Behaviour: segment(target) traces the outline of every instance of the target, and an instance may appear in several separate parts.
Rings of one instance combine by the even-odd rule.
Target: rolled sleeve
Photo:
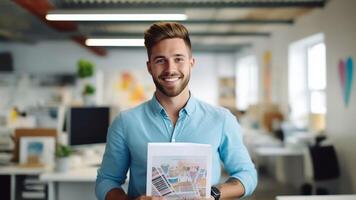
[[[255,189],[257,185],[257,173],[254,165],[244,144],[243,143],[242,138],[241,129],[235,117],[227,110],[228,114],[226,114],[221,142],[219,149],[221,158],[224,164],[224,168],[228,173],[232,177],[238,178],[244,187],[245,191],[243,197],[251,195]]]
[[[102,180],[96,182],[96,186],[95,190],[97,198],[100,200],[105,200],[106,194],[111,190],[115,188],[120,188],[121,186],[114,181],[106,179],[102,179]]]
[[[257,185],[257,175],[256,170],[252,170],[250,171],[242,172],[238,173],[231,177],[237,178],[240,181],[243,186],[245,190],[243,197],[246,197],[251,195],[255,189]],[[254,174],[251,174],[252,173]]]
[[[130,160],[130,153],[123,136],[124,132],[124,123],[120,114],[114,121],[110,127],[108,131],[107,141],[102,163],[98,171],[97,176],[95,190],[96,195],[99,200],[105,200],[106,194],[114,188],[121,188],[122,183],[125,183],[127,171],[128,171]]]

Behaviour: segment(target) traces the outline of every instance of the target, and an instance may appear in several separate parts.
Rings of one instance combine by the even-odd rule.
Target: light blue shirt
[[[180,110],[178,119],[175,126],[172,123],[164,109],[154,96],[151,100],[146,102],[135,108],[120,113],[113,122],[109,128],[106,147],[101,167],[98,171],[96,183],[96,194],[99,200],[104,200],[107,193],[114,188],[120,188],[125,181],[127,172],[130,168],[130,173],[128,193],[129,197],[135,197],[146,194],[146,180],[147,144],[150,142],[188,142],[195,143],[210,144],[212,148],[212,185],[218,184],[221,174],[221,166],[220,161],[222,161],[224,167],[230,176],[239,179],[245,189],[244,197],[250,195],[254,190],[257,184],[257,174],[255,168],[245,147],[242,140],[241,129],[235,118],[228,110],[218,107],[214,107],[206,103],[200,101],[191,96],[185,107]]]

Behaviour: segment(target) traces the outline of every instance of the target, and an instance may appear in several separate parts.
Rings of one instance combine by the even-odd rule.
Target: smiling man
[[[251,195],[257,184],[257,173],[248,153],[242,141],[241,129],[234,116],[227,109],[212,106],[193,97],[189,90],[188,84],[195,61],[192,55],[191,43],[187,29],[180,23],[154,23],[145,33],[145,44],[148,55],[147,68],[156,86],[156,91],[151,100],[142,104],[135,108],[120,113],[109,128],[106,148],[101,167],[98,171],[96,186],[96,194],[99,200],[144,199],[159,199],[159,197],[145,196],[146,184],[147,143],[152,142],[186,142],[210,144],[213,150],[212,177],[212,196],[215,200],[229,198],[237,198]],[[219,183],[221,172],[221,161],[230,178],[224,183]],[[120,186],[125,182],[127,173],[130,168],[129,190],[126,194]]]

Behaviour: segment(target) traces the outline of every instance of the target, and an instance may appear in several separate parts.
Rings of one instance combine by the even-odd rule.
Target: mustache
[[[167,73],[163,73],[157,77],[160,78],[173,78],[177,77],[180,78],[184,76],[182,73],[178,73],[174,72],[175,73],[165,72]]]

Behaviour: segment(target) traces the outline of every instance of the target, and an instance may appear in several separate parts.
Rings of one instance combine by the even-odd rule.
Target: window
[[[325,44],[321,42],[309,47],[307,51],[307,57],[308,63],[307,61],[308,75],[308,87],[310,95],[310,109],[311,113],[318,114],[326,114],[326,96],[325,92],[326,88],[326,66],[325,59],[326,61],[325,54]]]
[[[318,34],[296,42],[290,45],[289,50],[289,73],[288,77],[289,83],[289,103],[291,111],[290,116],[291,121],[300,128],[307,128],[305,127],[313,128],[318,127],[319,130],[324,128],[323,125],[325,120],[326,108],[326,48],[324,42],[324,38],[323,34]],[[318,124],[315,123],[317,117]]]
[[[236,102],[237,108],[240,110],[245,110],[247,109],[249,105],[256,104],[258,100],[258,72],[256,58],[253,56],[248,56],[238,59],[236,70],[236,97],[237,95]]]

